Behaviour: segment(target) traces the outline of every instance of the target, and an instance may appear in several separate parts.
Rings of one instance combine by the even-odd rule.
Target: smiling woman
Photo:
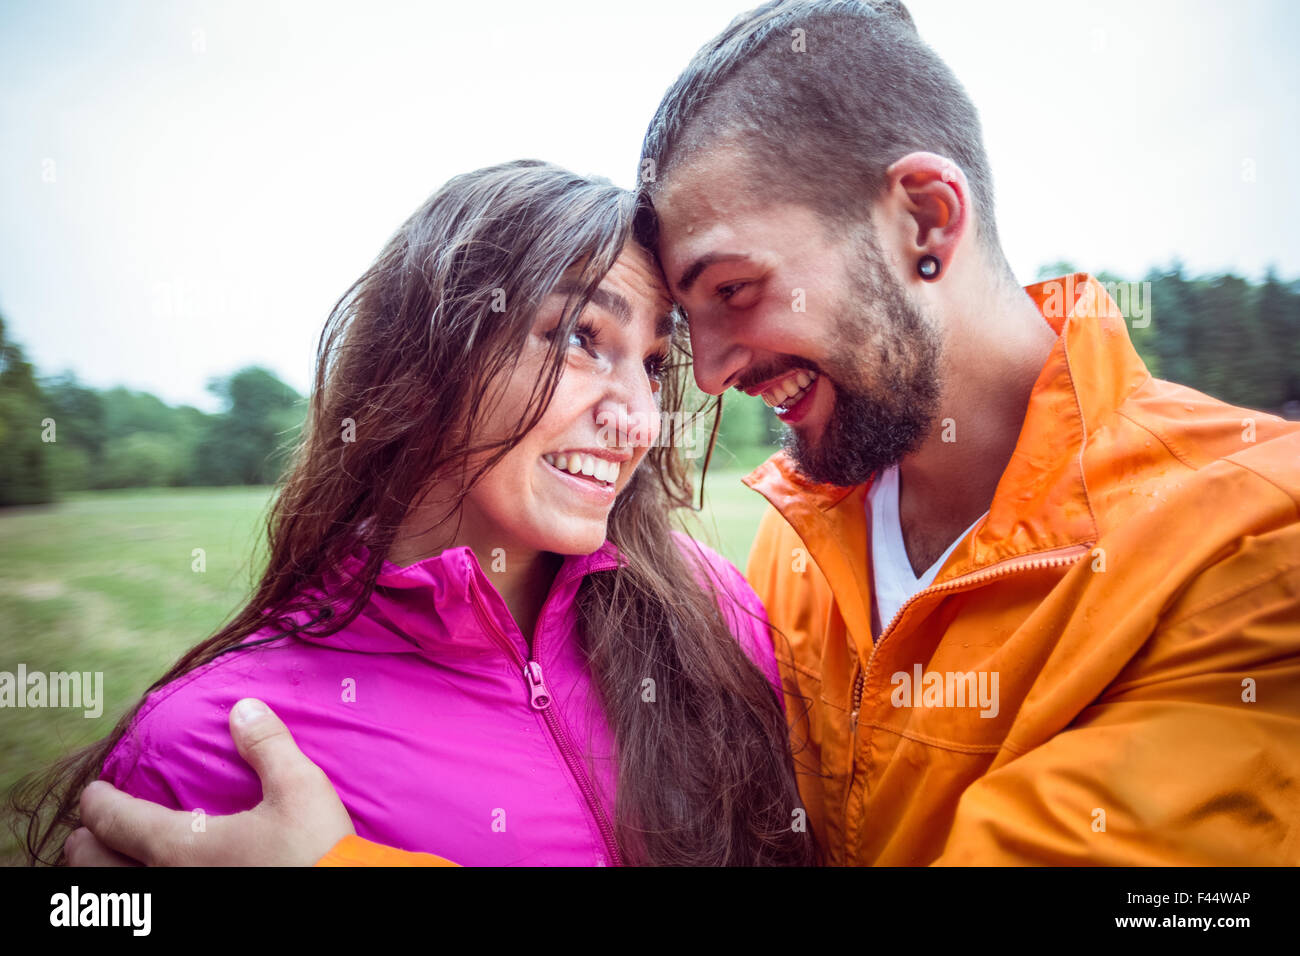
[[[305,753],[332,779],[360,837],[469,864],[800,864],[815,856],[799,803],[766,614],[738,571],[710,550],[669,530],[670,510],[690,505],[691,487],[676,435],[658,435],[658,421],[677,422],[689,367],[654,256],[630,239],[632,196],[621,190],[533,160],[457,176],[417,210],[338,303],[322,334],[309,422],[269,522],[270,561],[251,600],[226,628],[185,655],[106,739],[27,784],[17,802],[31,818],[27,843],[33,859],[58,858],[82,788],[99,775],[123,790],[179,810],[234,814],[260,802],[261,783],[228,738],[227,712],[241,697],[260,697],[283,718]],[[610,422],[654,421],[649,432],[601,425]]]
[[[673,305],[665,293],[655,262],[643,249],[627,246],[590,294],[590,301],[575,323],[571,321],[572,303],[584,293],[576,267],[571,268],[538,307],[513,369],[501,379],[500,394],[474,432],[481,437],[509,443],[505,454],[466,494],[460,506],[460,539],[504,549],[508,566],[528,563],[518,557],[540,551],[588,554],[604,542],[609,509],[635,473],[647,451],[658,439],[659,397],[669,357]],[[566,364],[540,419],[522,436],[514,434],[519,422],[527,419],[531,390],[547,376],[547,363],[563,343]],[[438,501],[454,497],[456,491],[448,478],[433,487],[429,505],[417,507],[407,519],[411,525],[425,520],[437,527]],[[410,562],[446,542],[413,535],[401,543],[396,560]],[[610,447],[602,443],[596,425],[602,422],[653,421],[651,434],[634,436],[601,428]]]

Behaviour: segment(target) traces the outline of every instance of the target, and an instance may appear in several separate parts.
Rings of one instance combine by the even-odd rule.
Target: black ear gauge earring
[[[918,274],[924,279],[932,280],[938,277],[941,269],[941,262],[936,256],[928,254],[923,256],[918,260],[917,267]]]

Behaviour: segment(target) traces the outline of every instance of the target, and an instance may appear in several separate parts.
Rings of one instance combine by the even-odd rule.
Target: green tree
[[[55,491],[62,492],[91,488],[99,474],[106,434],[104,405],[100,393],[79,383],[71,371],[61,375],[40,380],[40,386],[50,408],[50,416],[57,422],[57,441],[47,451]]]
[[[278,479],[303,423],[305,412],[303,400],[293,389],[267,370],[259,367],[249,367],[209,383],[209,389],[226,403],[226,410],[208,422],[197,455],[198,480],[208,484],[271,484]]]
[[[1201,378],[1199,357],[1201,353],[1201,313],[1195,284],[1184,277],[1182,264],[1176,261],[1167,272],[1152,271],[1147,277],[1152,283],[1151,308],[1152,324],[1147,344],[1154,354],[1162,377],[1183,384],[1191,384]]]
[[[58,442],[84,449],[93,462],[99,460],[107,435],[104,402],[98,391],[80,384],[74,374],[69,371],[57,376],[41,379],[40,386],[48,401],[52,416],[56,418],[58,425]]]
[[[1263,284],[1257,290],[1256,303],[1257,323],[1263,343],[1259,354],[1257,374],[1267,385],[1268,392],[1277,397],[1277,407],[1289,400],[1300,400],[1300,295],[1279,280],[1274,269],[1269,268]]]
[[[111,446],[114,453],[112,468],[105,466],[94,477],[94,487],[126,487],[124,475],[143,474],[140,463],[126,464],[142,456],[158,465],[163,457],[167,463],[161,472],[152,474],[145,486],[194,484],[201,483],[196,455],[211,417],[189,406],[171,407],[154,395],[118,387],[99,393],[103,409],[104,457]],[[124,440],[137,435],[151,436],[147,441],[124,445]],[[171,445],[164,456],[159,443]]]
[[[48,427],[46,423],[51,417],[49,407],[36,381],[31,364],[27,362],[21,347],[8,338],[5,320],[0,315],[0,506],[44,503],[53,499],[53,489],[47,452],[53,446],[41,438]],[[56,422],[53,434],[57,442],[58,435]]]
[[[98,487],[113,488],[170,486],[182,483],[190,468],[186,451],[173,435],[144,432],[138,432],[111,440],[106,444]]]

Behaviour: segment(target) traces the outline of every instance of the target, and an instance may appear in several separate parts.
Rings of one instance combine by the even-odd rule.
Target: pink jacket
[[[235,750],[228,729],[229,708],[243,696],[262,699],[283,719],[301,748],[332,780],[361,837],[390,846],[431,853],[468,865],[607,865],[621,863],[612,830],[614,766],[611,737],[590,683],[580,648],[574,601],[582,577],[617,567],[617,549],[608,542],[592,555],[566,557],[539,616],[531,660],[527,641],[469,547],[454,548],[405,568],[385,562],[373,598],[353,624],[329,638],[286,638],[226,654],[151,694],[127,734],[106,760],[102,777],[126,792],[178,809],[223,815],[251,808],[261,800],[260,781]],[[777,689],[779,681],[764,608],[739,572],[722,557],[700,544],[732,631]],[[678,534],[684,549],[695,544]]]

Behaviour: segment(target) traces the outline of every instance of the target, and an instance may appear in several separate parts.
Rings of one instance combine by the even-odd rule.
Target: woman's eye
[[[596,351],[597,335],[594,327],[580,324],[569,333],[568,343],[571,348],[579,348],[594,357],[599,357]],[[552,340],[559,334],[559,327],[545,334],[547,339]]]
[[[719,296],[724,302],[728,301],[742,289],[748,285],[748,282],[737,282],[718,287],[717,292]]]
[[[662,382],[667,370],[668,358],[667,354],[660,354],[649,357],[645,362],[647,374],[652,383],[658,384]]]

